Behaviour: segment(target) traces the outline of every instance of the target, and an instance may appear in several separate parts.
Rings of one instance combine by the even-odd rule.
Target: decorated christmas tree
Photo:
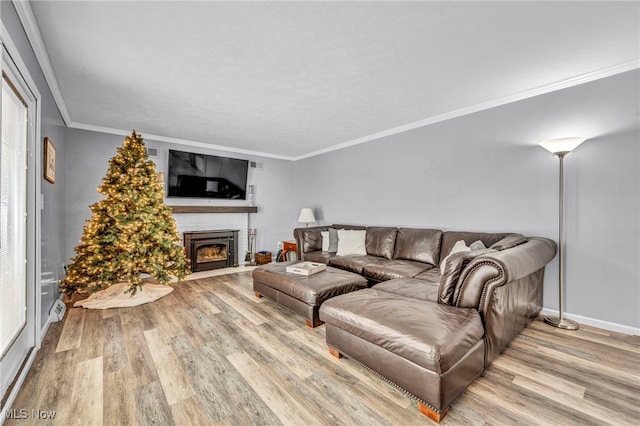
[[[75,249],[76,255],[67,269],[67,277],[61,281],[61,291],[70,296],[76,291],[93,293],[119,282],[129,283],[128,292],[135,294],[142,284],[143,274],[146,274],[167,285],[175,275],[180,280],[190,273],[183,247],[177,244],[180,240],[170,207],[164,204],[164,190],[156,172],[154,163],[149,160],[142,137],[134,130],[132,134],[126,137],[122,146],[117,149],[117,155],[110,160],[108,170],[98,191],[106,197],[91,206],[92,218],[84,228],[80,243]]]

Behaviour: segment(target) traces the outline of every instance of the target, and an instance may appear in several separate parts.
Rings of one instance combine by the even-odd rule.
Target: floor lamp
[[[563,163],[564,157],[585,141],[585,138],[577,137],[556,139],[540,142],[541,146],[559,158],[559,163],[560,167],[559,172],[559,303],[559,316],[548,316],[544,318],[544,322],[548,324],[562,329],[575,330],[579,329],[579,324],[572,320],[564,318],[563,312],[564,294],[564,176]]]

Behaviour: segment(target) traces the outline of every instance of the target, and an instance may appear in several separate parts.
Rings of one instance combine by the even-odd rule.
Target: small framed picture
[[[44,142],[44,178],[48,181],[53,184],[55,183],[56,161],[56,154],[54,145],[48,137],[45,137]]]

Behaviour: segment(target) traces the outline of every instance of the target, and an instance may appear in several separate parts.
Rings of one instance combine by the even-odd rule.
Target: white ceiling
[[[280,158],[299,158],[550,91],[640,67],[640,2],[261,2],[145,1],[141,2],[31,1],[33,16],[24,4],[17,6],[41,62],[67,125],[125,134],[134,128],[148,138],[223,146],[238,152],[257,152]],[[45,49],[38,49],[36,21]]]

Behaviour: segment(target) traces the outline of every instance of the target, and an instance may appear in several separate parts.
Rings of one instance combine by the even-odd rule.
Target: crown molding
[[[515,94],[495,99],[435,116],[422,120],[376,133],[360,138],[342,143],[333,146],[294,157],[295,161],[320,155],[330,152],[343,149],[382,138],[440,122],[463,116],[526,99],[579,85],[640,68],[640,58],[620,64],[566,79]]]
[[[282,160],[295,161],[294,157],[280,155],[220,145],[177,138],[151,134],[140,131],[143,135],[144,139],[195,147],[210,149],[247,155],[252,156],[257,156]],[[98,132],[123,136],[127,136],[131,134],[131,130],[125,130],[99,126],[82,123],[72,122],[66,125],[70,128]]]
[[[298,156],[286,156],[236,148],[225,146],[156,135],[145,134],[145,138],[171,143],[217,150],[265,157],[290,161],[297,161],[369,142],[422,127],[512,103],[598,80],[633,70],[640,69],[640,59],[635,59],[614,66],[572,77],[515,94],[499,98],[449,112],[373,134]],[[80,123],[71,123],[69,127],[127,136],[129,131],[96,126]]]
[[[22,25],[46,80],[63,120],[67,125],[71,122],[71,118],[55,75],[53,69],[34,15],[28,0],[13,0],[13,4],[17,12],[20,21]]]

